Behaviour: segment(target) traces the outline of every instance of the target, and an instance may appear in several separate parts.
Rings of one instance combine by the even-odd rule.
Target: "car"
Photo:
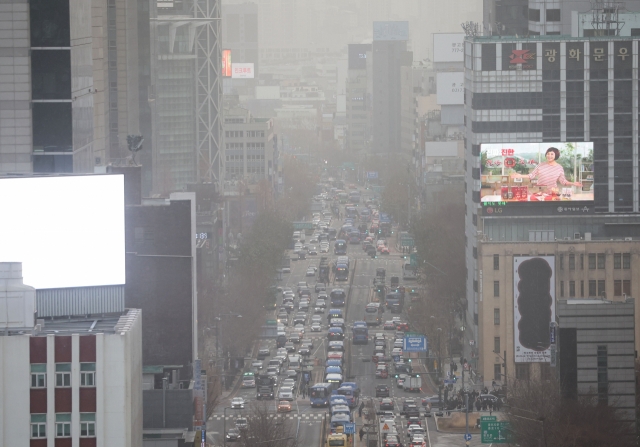
[[[394,342],[394,348],[403,348],[404,344],[404,343],[402,339],[396,339]]]
[[[386,367],[387,366],[377,366],[375,373],[375,377],[377,378],[381,378],[383,379],[388,378],[388,371]]]
[[[403,388],[403,385],[408,376],[405,374],[400,374],[396,376],[396,384],[397,388]]]
[[[295,379],[290,378],[286,378],[282,380],[281,386],[286,387],[291,387],[294,391],[295,389]]]
[[[290,412],[292,409],[291,403],[289,401],[285,400],[280,400],[278,404],[277,412]]]
[[[270,349],[268,348],[260,348],[258,352],[257,357],[258,360],[262,360],[269,356],[270,354]]]
[[[325,310],[325,308],[323,307],[314,307],[314,314],[324,314]]]
[[[293,328],[301,334],[304,334],[304,325],[302,324],[296,324]]]
[[[300,333],[296,332],[292,332],[294,333],[290,333],[288,337],[289,341],[290,341],[296,344],[300,343],[301,337]]]
[[[302,345],[298,350],[298,354],[304,356],[305,356],[309,355],[311,351],[311,347],[310,349],[309,345]]]
[[[231,400],[231,408],[234,409],[244,409],[245,407],[245,402],[244,398],[240,397],[236,397]]]
[[[385,447],[402,447],[402,445],[400,442],[398,437],[390,434],[386,436]]]
[[[313,246],[309,248],[308,253],[309,255],[313,256],[318,255],[318,251],[316,247],[314,246]]]
[[[294,326],[300,324],[304,325],[306,322],[306,314],[302,313],[298,313],[295,317],[294,315],[293,322]]]
[[[400,356],[400,358],[403,354],[403,352],[402,348],[393,348],[391,352],[391,356],[393,357]]]
[[[311,326],[311,331],[314,332],[318,332],[322,330],[321,324],[317,322],[313,322]]]
[[[316,307],[320,307],[325,308],[326,306],[326,300],[323,298],[318,298],[315,305]]]
[[[397,322],[396,325],[396,330],[405,332],[408,331],[409,331],[409,324],[406,322]]]
[[[390,253],[390,252],[389,248],[385,246],[381,246],[379,250],[380,254],[385,255],[389,255]]]
[[[226,435],[225,437],[227,442],[232,442],[239,441],[241,438],[240,430],[237,428],[233,427],[228,430]]]
[[[322,291],[326,291],[326,285],[322,283],[316,283],[315,287],[314,288],[315,292],[318,293]]]
[[[278,399],[281,400],[285,400],[294,401],[293,390],[291,387],[280,387],[278,394]]]
[[[273,377],[277,377],[279,374],[279,368],[274,366],[272,367],[268,367],[267,370],[267,375]]]
[[[287,341],[285,344],[285,349],[286,349],[288,353],[295,352],[295,347],[293,342],[291,341]]]
[[[498,402],[499,398],[496,396],[492,394],[482,394],[478,396],[478,399],[483,403],[490,403],[495,404]]]
[[[396,326],[394,322],[392,321],[385,321],[383,328],[385,330],[395,330],[396,328]]]
[[[426,435],[426,433],[425,429],[421,426],[417,425],[409,425],[407,428],[407,436],[411,439],[418,436],[422,437]]]
[[[394,409],[394,403],[393,399],[389,398],[385,398],[380,401],[380,410],[388,410],[393,411]]]
[[[376,398],[381,397],[389,397],[390,393],[389,388],[387,385],[377,385],[375,391],[375,396]]]
[[[297,378],[298,372],[294,370],[290,369],[285,371],[285,376],[288,378],[293,378],[293,379]]]
[[[243,430],[247,428],[248,426],[248,422],[247,418],[243,417],[240,417],[235,420],[235,425],[238,429]]]
[[[287,311],[288,312],[292,311],[294,309],[294,305],[293,301],[287,301],[283,303],[283,306]]]
[[[314,322],[321,323],[322,321],[322,317],[319,315],[313,315],[311,319],[311,323],[316,323]]]
[[[298,254],[302,249],[302,244],[298,243],[297,242],[294,246],[293,252],[294,254]]]
[[[320,251],[321,255],[323,253],[328,253],[329,249],[329,246],[327,245],[326,246],[322,246],[320,247]]]
[[[263,361],[259,360],[254,360],[251,365],[252,368],[258,369],[262,369],[263,367]]]
[[[423,406],[434,405],[436,405],[440,403],[440,398],[437,394],[432,396],[423,398],[421,401]]]
[[[421,420],[419,416],[411,416],[407,418],[407,426],[416,425],[421,426]]]
[[[306,276],[308,277],[312,277],[315,276],[315,270],[311,268],[308,268],[306,272]]]

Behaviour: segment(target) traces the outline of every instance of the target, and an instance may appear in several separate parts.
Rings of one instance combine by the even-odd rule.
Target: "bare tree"
[[[512,441],[523,447],[566,447],[570,446],[599,447],[623,447],[635,445],[635,427],[628,422],[622,420],[614,407],[598,403],[596,396],[582,396],[577,399],[562,398],[559,382],[555,379],[541,381],[516,380],[510,386],[506,416],[509,422]]]
[[[221,382],[216,369],[214,368],[207,368],[207,382],[206,411],[205,420],[209,420],[209,419],[213,414],[219,402],[222,390]]]
[[[248,425],[242,436],[241,441],[242,447],[297,447],[297,441],[295,431],[292,420],[281,414],[273,412],[273,407],[265,402],[254,402],[250,408],[250,413],[247,419]]]

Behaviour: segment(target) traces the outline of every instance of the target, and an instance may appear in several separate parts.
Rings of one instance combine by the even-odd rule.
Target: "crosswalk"
[[[285,413],[275,414],[272,413],[267,416],[270,418],[282,418],[292,420],[299,419],[303,421],[314,421],[321,420],[325,413],[308,413],[299,415],[294,413],[284,414]],[[213,414],[210,419],[212,420],[219,421],[225,420],[228,421],[234,421],[240,416],[228,415],[225,417],[223,414]]]

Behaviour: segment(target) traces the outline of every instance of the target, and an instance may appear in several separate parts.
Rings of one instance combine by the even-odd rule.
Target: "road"
[[[396,423],[402,442],[407,446],[406,421],[399,413],[404,398],[419,398],[437,393],[425,377],[423,381],[423,392],[419,394],[406,392],[396,386],[395,378],[375,379],[375,363],[370,361],[373,351],[373,335],[377,332],[386,332],[388,347],[386,352],[391,352],[394,331],[384,331],[382,327],[370,328],[368,345],[355,345],[351,344],[350,327],[354,321],[362,320],[377,268],[385,267],[387,279],[393,276],[402,277],[402,266],[404,261],[391,242],[389,255],[379,255],[375,258],[368,257],[359,244],[350,244],[347,251],[352,267],[352,284],[342,282],[333,284],[327,289],[328,294],[335,287],[344,288],[348,293],[345,322],[347,326],[345,380],[357,382],[361,390],[361,399],[373,399],[377,408],[379,399],[375,398],[375,388],[379,383],[388,385],[395,405]],[[298,445],[307,447],[321,447],[322,425],[323,418],[328,412],[328,408],[310,408],[308,397],[303,399],[301,393],[296,393],[291,412],[284,416],[290,425],[291,433],[297,437]],[[235,420],[239,415],[247,413],[256,400],[256,388],[240,389],[221,402],[208,422],[208,438],[216,446],[223,446],[223,435],[227,429],[235,425]],[[331,251],[327,254],[321,254],[291,263],[291,274],[284,274],[279,286],[292,288],[295,293],[298,282],[307,281],[312,288],[312,304],[317,296],[313,291],[316,278],[304,275],[309,265],[317,265],[321,256],[328,256],[330,263],[335,257]],[[311,384],[323,381],[323,366],[326,358],[327,330],[326,319],[323,315],[323,328],[321,332],[309,332],[309,319],[305,327],[305,338],[311,338],[314,344],[311,356],[319,359],[319,365],[312,370]],[[450,435],[437,432],[433,419],[422,417],[422,423],[428,430],[429,445],[446,447],[465,444],[461,434]],[[227,409],[225,422],[225,407],[229,406],[231,397],[242,397],[247,403],[246,410],[235,410]],[[262,340],[260,346],[269,348],[275,356],[275,340]],[[275,413],[278,399],[264,403]],[[331,223],[332,228],[340,229],[342,222],[334,217]],[[389,319],[393,316],[389,312],[382,314],[382,320]],[[479,445],[479,438],[476,434],[470,444]],[[363,422],[362,418],[356,417],[357,431]],[[414,362],[414,372],[420,371],[422,367]],[[281,375],[278,380],[279,385],[284,379]],[[356,441],[357,447],[366,445]],[[268,363],[269,357],[263,363]]]

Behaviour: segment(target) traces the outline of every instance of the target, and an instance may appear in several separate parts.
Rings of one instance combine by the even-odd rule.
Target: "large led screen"
[[[514,358],[516,363],[524,363],[539,362],[546,363],[550,362],[550,323],[555,321],[555,265],[553,256],[514,256],[513,272],[514,272]]]
[[[87,175],[81,176],[37,177],[25,178],[0,178],[0,204],[3,213],[0,222],[0,262],[22,262],[24,284],[41,289],[125,284],[124,183],[123,175]]]
[[[577,143],[545,143],[481,144],[481,202],[485,205],[507,205],[514,202],[540,203],[549,202],[592,202],[594,198],[593,143],[589,142]]]

